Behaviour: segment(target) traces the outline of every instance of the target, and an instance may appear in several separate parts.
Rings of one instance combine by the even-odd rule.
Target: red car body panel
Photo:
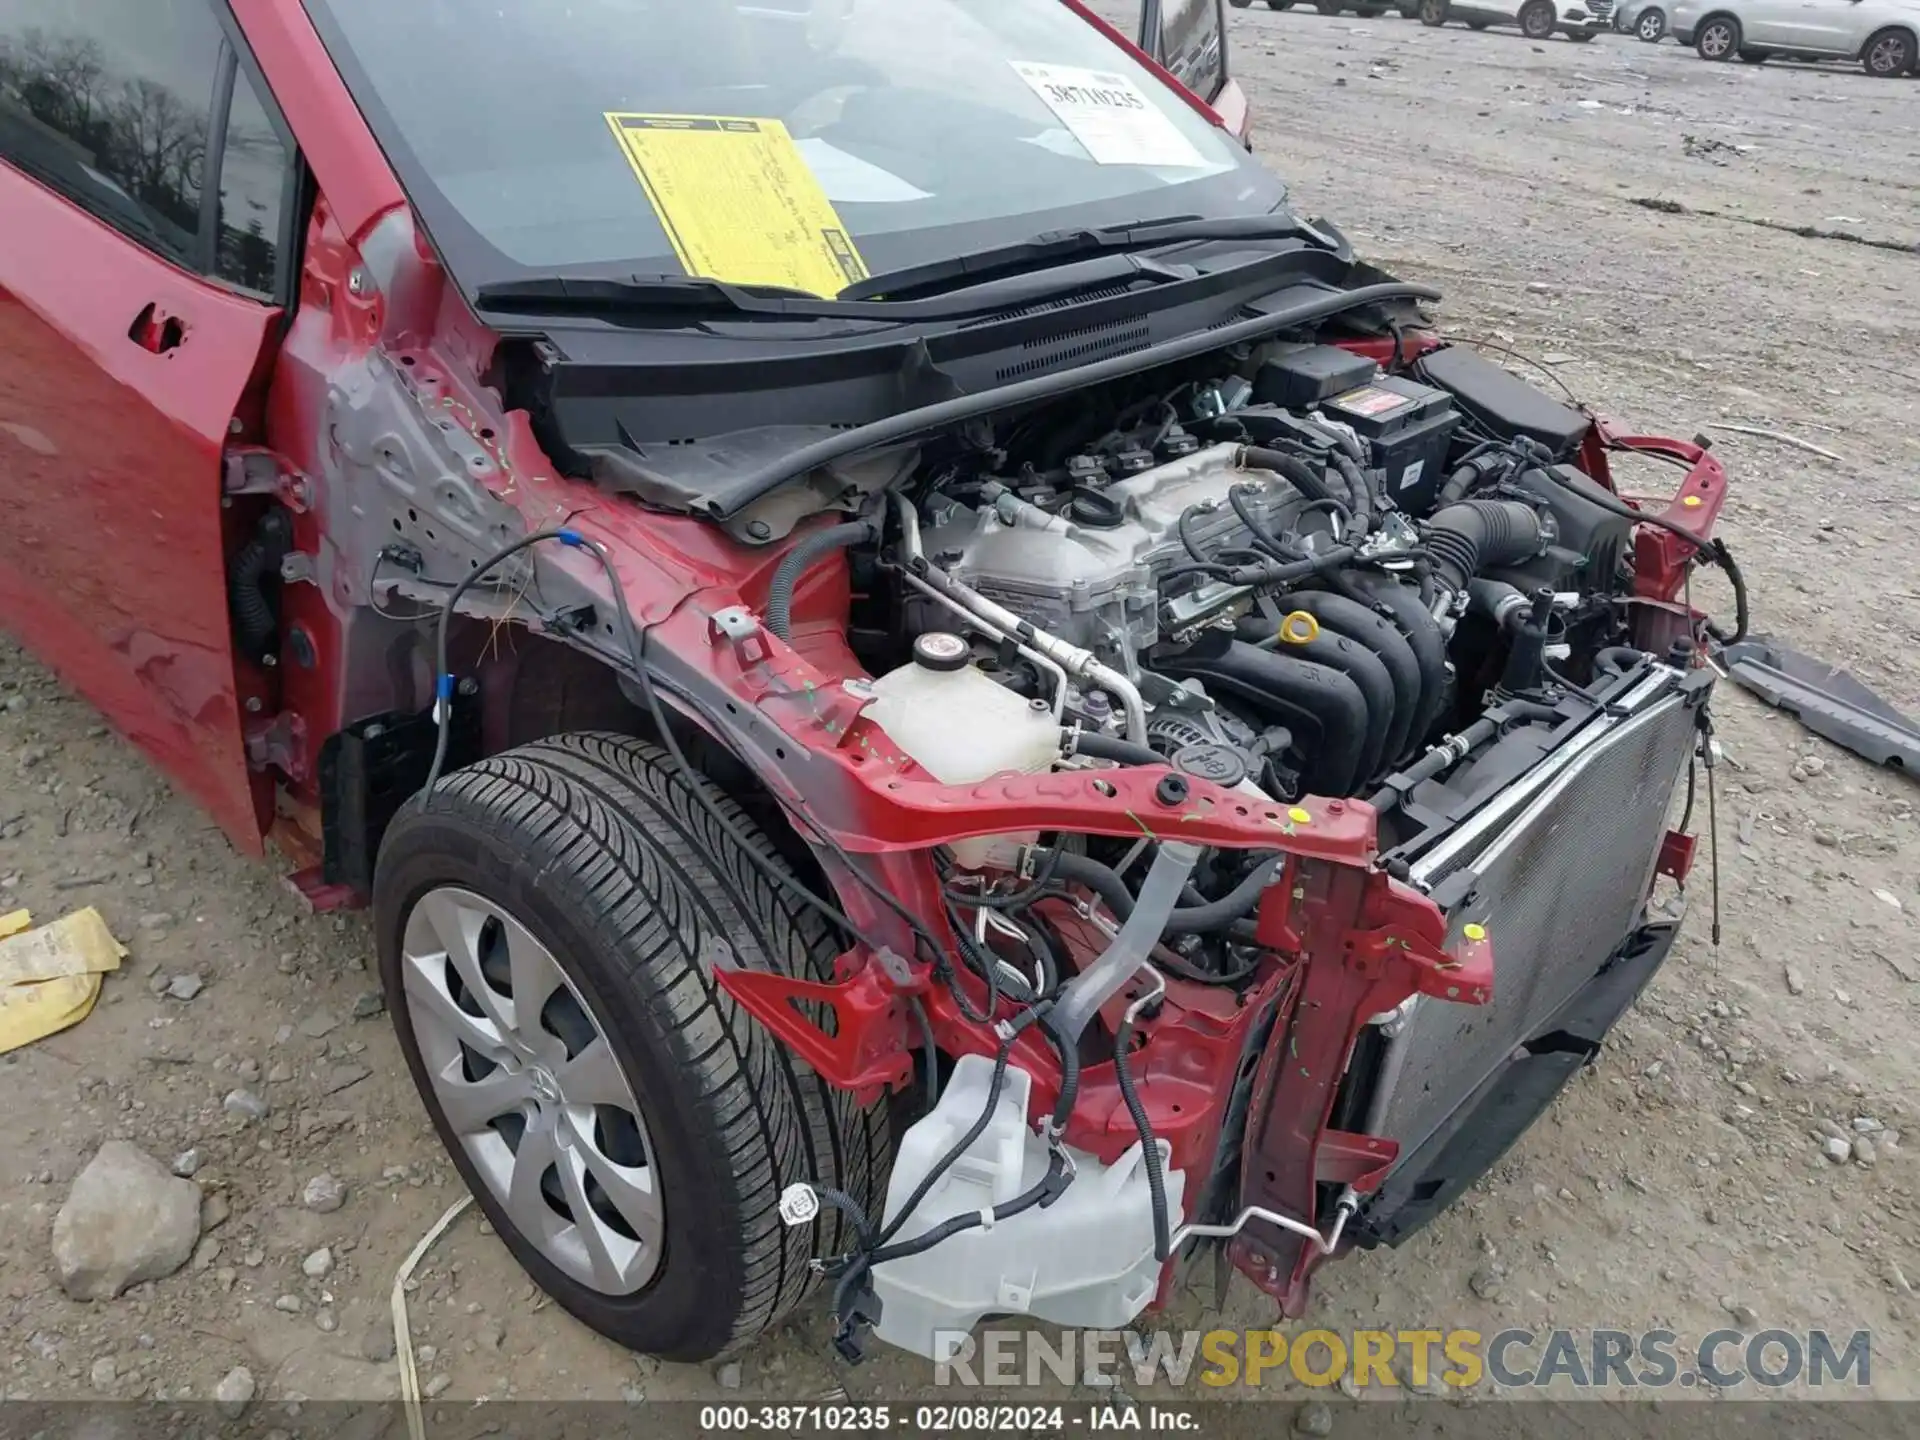
[[[185,274],[6,165],[0,164],[0,213],[8,217],[0,261],[0,432],[0,465],[28,503],[11,507],[0,529],[0,609],[12,629],[198,800],[242,847],[257,851],[272,797],[268,777],[250,775],[244,752],[241,705],[230,638],[221,501],[222,456],[274,330],[277,310]],[[157,354],[133,335],[156,344],[175,321],[178,342]]]
[[[326,411],[333,386],[371,375],[465,448],[465,477],[532,530],[563,522],[605,547],[653,661],[699,678],[709,711],[667,695],[694,723],[717,730],[797,823],[832,838],[849,859],[821,858],[850,919],[903,955],[915,937],[881,891],[948,939],[931,847],[975,836],[1044,829],[1286,851],[1291,856],[1258,911],[1266,968],[1242,1005],[1216,988],[1170,979],[1161,1013],[1143,1021],[1134,1077],[1156,1132],[1173,1145],[1173,1163],[1205,1170],[1219,1143],[1255,1016],[1273,1016],[1245,1123],[1240,1200],[1316,1224],[1316,1186],[1334,1182],[1367,1194],[1395,1157],[1392,1141],[1329,1130],[1329,1107],[1361,1026],[1414,993],[1474,1005],[1492,993],[1492,948],[1484,938],[1449,948],[1439,907],[1378,869],[1374,811],[1351,799],[1266,804],[1195,778],[1177,803],[1160,798],[1155,768],[1001,777],[966,787],[941,785],[892,748],[841,682],[866,676],[844,639],[850,580],[844,554],[818,562],[794,597],[792,646],[722,618],[763,608],[772,571],[794,542],[748,549],[703,520],[657,514],[555,471],[529,426],[482,383],[494,346],[418,230],[401,188],[297,0],[231,0],[236,15],[317,183],[292,317],[182,273],[0,163],[0,207],[10,231],[0,250],[0,355],[31,356],[29,366],[0,364],[0,467],[31,500],[0,527],[0,615],[217,817],[239,846],[256,849],[277,793],[291,850],[307,849],[318,827],[320,746],[345,724],[385,708],[425,709],[438,677],[408,672],[373,696],[346,661],[367,606],[366,578],[330,567],[338,496],[315,482],[338,465]],[[964,1018],[948,989],[863,949],[844,955],[833,986],[723,971],[733,997],[835,1084],[869,1095],[911,1083],[905,994],[920,994],[943,1050],[992,1054],[992,1034]],[[294,514],[294,546],[320,582],[286,587],[281,633],[301,635],[309,663],[237,668],[229,634],[223,494],[263,490],[222,484],[227,462],[249,455],[271,472],[264,490]],[[1234,1261],[1295,1314],[1321,1250],[1271,1226],[1234,1240]],[[1135,1141],[1111,1064],[1087,1067],[1066,1140],[1110,1162]],[[1062,1084],[1057,1059],[1031,1034],[1014,1051],[1043,1110]],[[586,593],[608,598],[604,575],[582,551],[552,548],[540,561]],[[183,324],[181,343],[157,355],[128,337],[147,304]],[[1719,506],[1718,465],[1696,454],[1693,482],[1714,492],[1673,517],[1706,533]],[[1244,97],[1232,86],[1224,113],[1187,98],[1226,128],[1244,131]],[[831,1005],[839,1021],[832,1034],[801,1015],[792,1000]],[[510,671],[512,656],[466,656],[462,673]],[[1658,600],[1676,600],[1679,571],[1660,569]],[[614,641],[597,639],[602,659],[626,659]],[[32,311],[19,296],[58,297]],[[860,863],[866,885],[836,867]]]

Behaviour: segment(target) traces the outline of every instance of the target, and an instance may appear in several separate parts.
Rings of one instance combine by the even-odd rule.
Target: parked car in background
[[[1614,28],[1623,33],[1633,34],[1645,43],[1657,43],[1669,33],[1669,23],[1665,0],[1622,0],[1614,13]]]
[[[1358,3],[1353,0],[1309,0],[1313,8],[1323,15],[1337,15],[1345,11],[1352,11],[1364,18],[1378,18],[1395,7],[1387,3],[1367,3],[1363,0]],[[1297,3],[1306,3],[1306,0],[1264,0],[1267,8],[1278,11],[1290,10]],[[1249,8],[1254,0],[1228,0],[1236,8]],[[1414,9],[1403,1],[1398,7],[1405,15],[1412,16]]]
[[[1672,0],[1670,23],[1677,40],[1694,46],[1702,58],[1712,61],[1740,60],[1757,64],[1771,58],[1838,59],[1857,60],[1869,75],[1890,79],[1920,72],[1920,0]]]
[[[1557,32],[1584,43],[1611,26],[1615,0],[1418,0],[1417,16],[1426,26],[1439,27],[1457,20],[1478,31],[1493,26],[1515,26],[1531,39],[1542,40]]]

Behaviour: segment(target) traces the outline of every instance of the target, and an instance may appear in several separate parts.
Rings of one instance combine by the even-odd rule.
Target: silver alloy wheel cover
[[[1906,59],[1904,39],[1896,35],[1888,35],[1881,38],[1871,49],[1868,59],[1868,66],[1877,74],[1893,73],[1906,67],[1896,63]]]
[[[470,1161],[519,1233],[567,1276],[603,1295],[630,1295],[650,1282],[663,1255],[665,1216],[650,1136],[635,1096],[610,1046],[604,1026],[544,944],[500,906],[463,888],[441,887],[424,894],[409,914],[400,954],[406,1013],[439,1107]],[[566,1043],[542,1023],[543,1010],[564,987],[593,1033],[570,1057]],[[612,1159],[600,1140],[602,1110],[625,1111],[648,1161],[637,1166]],[[482,973],[480,949],[489,921],[498,922],[508,961],[508,994],[501,994]],[[517,1113],[525,1121],[516,1148],[493,1122]],[[457,1001],[446,976],[450,966],[482,1015],[474,1015]],[[630,1232],[612,1225],[590,1201],[589,1180]],[[469,1080],[463,1046],[497,1067]],[[544,1183],[551,1169],[571,1218],[552,1204]]]
[[[1637,32],[1642,39],[1648,41],[1658,41],[1664,30],[1664,17],[1656,10],[1644,11],[1637,24]]]
[[[1730,28],[1720,22],[1715,22],[1708,30],[1701,47],[1710,55],[1717,57],[1729,53],[1732,48],[1732,37]],[[1714,43],[1715,37],[1722,37],[1722,43]]]

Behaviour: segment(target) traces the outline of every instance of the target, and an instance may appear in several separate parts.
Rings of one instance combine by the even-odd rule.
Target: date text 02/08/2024
[[[883,1404],[778,1404],[702,1406],[698,1416],[700,1435],[746,1434],[873,1433],[895,1430],[919,1434],[1006,1434],[1039,1435],[1110,1431],[1155,1431],[1196,1435],[1204,1433],[1203,1417],[1197,1406],[1145,1406],[1101,1402],[1074,1404],[1008,1404],[934,1403],[903,1406]]]

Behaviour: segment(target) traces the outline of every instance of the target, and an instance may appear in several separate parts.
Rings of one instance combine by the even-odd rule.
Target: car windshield
[[[316,23],[451,268],[468,289],[533,273],[593,276],[688,274],[835,294],[849,281],[1024,240],[1039,232],[1176,216],[1263,213],[1281,204],[1285,190],[1204,114],[1060,0],[394,0],[306,0]]]

